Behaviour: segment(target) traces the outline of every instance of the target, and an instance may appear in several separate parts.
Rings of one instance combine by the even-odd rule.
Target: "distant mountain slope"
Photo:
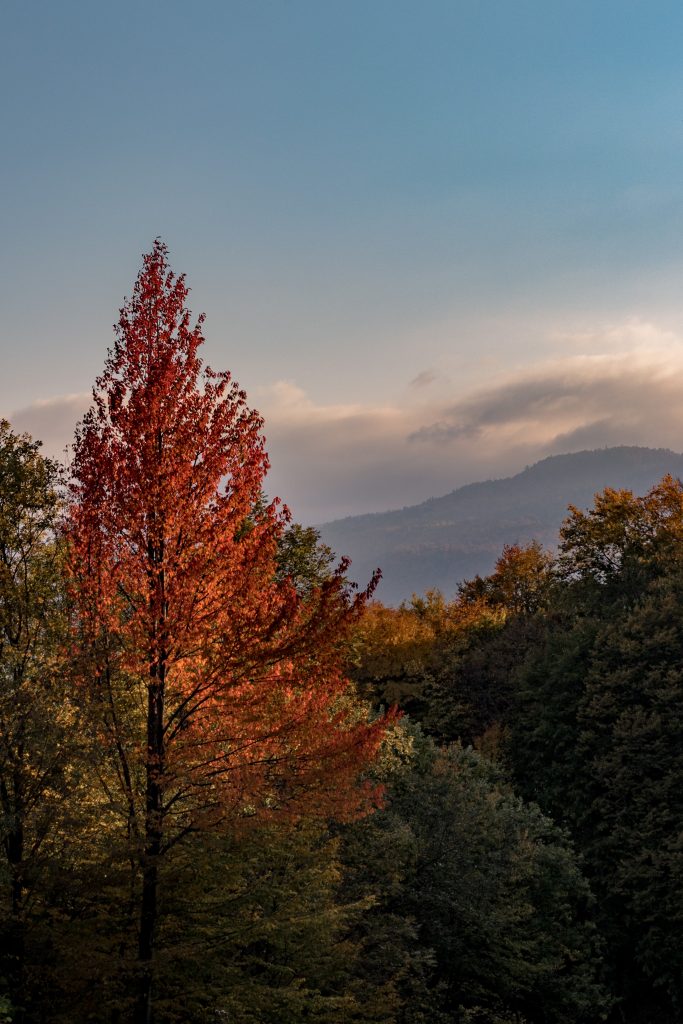
[[[683,478],[683,455],[668,450],[623,446],[549,457],[512,477],[468,485],[418,505],[384,513],[353,516],[321,525],[321,538],[337,552],[353,558],[351,577],[364,585],[378,565],[384,574],[376,596],[385,603],[396,604],[431,587],[438,587],[450,597],[462,579],[490,572],[505,543],[523,543],[537,537],[545,546],[554,546],[569,503],[585,508],[592,505],[594,494],[607,486],[630,489],[641,495],[668,473]]]

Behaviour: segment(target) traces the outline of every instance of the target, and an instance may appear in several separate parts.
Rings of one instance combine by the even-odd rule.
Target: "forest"
[[[683,741],[683,484],[669,476],[644,495],[607,488],[588,509],[569,507],[554,553],[537,543],[505,546],[491,575],[464,580],[451,601],[435,588],[394,609],[372,599],[378,575],[359,590],[348,579],[349,565],[264,491],[268,465],[262,422],[232,378],[201,363],[202,317],[192,324],[184,278],[171,273],[166,247],[158,241],[143,263],[65,468],[40,455],[40,442],[0,424],[0,797],[1,803],[0,1020],[8,1024],[631,1024],[675,1024],[683,1019]]]

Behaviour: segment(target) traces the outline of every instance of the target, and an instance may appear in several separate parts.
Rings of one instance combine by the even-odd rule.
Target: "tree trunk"
[[[24,900],[23,858],[24,852],[24,836],[21,821],[17,820],[13,829],[7,839],[7,851],[11,874],[11,915],[8,938],[9,942],[7,953],[8,986],[13,1007],[15,1024],[21,1024],[25,1017],[25,967]]]
[[[134,1024],[152,1024],[153,1018],[152,998],[154,941],[158,907],[158,868],[157,859],[160,848],[151,843],[146,853],[146,862],[143,872],[142,895],[138,960],[140,970],[138,998],[135,1011]]]
[[[145,846],[142,873],[142,889],[139,940],[138,963],[140,973],[138,997],[134,1017],[134,1024],[153,1024],[153,964],[158,907],[158,866],[163,834],[163,807],[164,739],[163,730],[165,666],[163,660],[151,667],[152,680],[148,688],[146,791]]]
[[[0,781],[0,789],[2,810],[11,824],[4,843],[10,879],[10,916],[4,939],[6,946],[1,953],[6,970],[8,990],[15,1012],[13,1020],[19,1024],[25,1019],[25,940],[24,907],[25,880],[24,873],[25,834],[24,830],[23,741],[21,728],[18,742],[10,792],[4,780]]]

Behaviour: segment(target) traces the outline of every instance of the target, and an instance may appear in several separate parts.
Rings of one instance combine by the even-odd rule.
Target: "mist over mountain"
[[[438,587],[449,597],[454,594],[459,582],[478,573],[489,574],[504,544],[525,543],[535,538],[550,548],[557,543],[558,531],[569,504],[589,508],[595,494],[606,487],[627,488],[642,495],[667,473],[683,478],[683,455],[667,449],[622,446],[548,457],[514,476],[463,486],[442,497],[432,498],[417,505],[380,513],[352,516],[322,524],[319,528],[322,540],[338,553],[352,557],[351,578],[365,586],[375,568],[381,567],[383,576],[376,595],[385,604],[397,604],[431,587]]]

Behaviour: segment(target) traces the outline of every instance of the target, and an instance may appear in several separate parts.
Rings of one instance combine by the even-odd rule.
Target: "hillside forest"
[[[268,463],[260,418],[228,374],[201,364],[202,318],[192,324],[184,278],[171,273],[166,247],[158,241],[143,262],[65,468],[41,456],[39,442],[0,424],[0,1022],[24,1024],[675,1024],[683,1019],[683,530],[683,484],[669,475],[644,495],[606,487],[588,508],[569,507],[554,554],[537,542],[505,545],[491,574],[463,580],[452,600],[434,588],[395,608],[373,600],[377,574],[360,590],[315,529],[292,522],[286,507],[264,495]]]

